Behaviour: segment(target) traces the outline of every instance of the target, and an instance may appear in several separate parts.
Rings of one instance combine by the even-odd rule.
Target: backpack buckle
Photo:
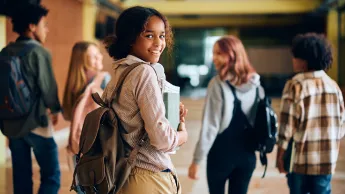
[[[94,186],[93,185],[93,189],[95,193],[98,193],[98,191],[96,187]]]

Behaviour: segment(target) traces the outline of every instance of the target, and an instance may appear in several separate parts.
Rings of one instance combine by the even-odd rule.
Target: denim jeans
[[[11,151],[12,159],[13,180],[13,184],[14,194],[33,194],[32,167],[31,149],[33,151],[36,159],[40,168],[40,172],[41,184],[39,189],[38,194],[57,194],[60,187],[60,172],[58,156],[58,147],[53,138],[47,138],[31,133],[21,138],[9,139],[9,147]]]
[[[290,189],[290,194],[331,194],[331,183],[332,175],[308,175],[293,173],[289,173],[291,174],[287,174],[288,184],[288,185]]]

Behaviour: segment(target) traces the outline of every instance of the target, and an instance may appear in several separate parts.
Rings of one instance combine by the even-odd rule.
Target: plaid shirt
[[[345,132],[342,126],[344,119],[344,104],[341,91],[336,83],[323,71],[313,71],[315,72],[300,73],[287,82],[284,89],[281,104],[281,108],[278,145],[286,150],[290,139],[293,138],[295,143],[295,154],[293,160],[293,172],[302,174],[313,175],[321,175],[334,173],[338,156],[340,139],[343,137]]]

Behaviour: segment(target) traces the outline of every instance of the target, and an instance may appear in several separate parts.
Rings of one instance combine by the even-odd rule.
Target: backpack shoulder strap
[[[117,95],[120,93],[122,85],[127,75],[135,68],[144,63],[139,62],[133,64],[128,67],[124,71],[121,75],[117,83],[115,88],[112,92],[111,95],[111,99],[108,99],[104,100],[100,97],[98,93],[95,93],[91,94],[92,97],[94,101],[102,107],[106,107],[111,108],[111,106],[112,100],[116,100],[117,99]]]
[[[128,74],[135,68],[142,64],[145,64],[141,62],[137,62],[139,63],[135,63],[126,68],[122,74],[121,75],[118,81],[114,90],[111,95],[112,99],[113,100],[117,100],[117,98],[120,92],[124,81]],[[108,100],[110,101],[106,103],[108,104],[110,108],[111,106],[110,107],[111,104],[111,100]]]

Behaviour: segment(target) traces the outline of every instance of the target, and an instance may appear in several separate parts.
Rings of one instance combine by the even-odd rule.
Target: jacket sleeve
[[[340,130],[339,139],[343,138],[345,134],[345,114],[344,101],[343,97],[342,92],[339,87],[338,89],[339,102],[340,108],[339,106],[340,110],[341,119],[340,123],[341,122]]]
[[[52,113],[57,113],[61,111],[61,106],[58,97],[58,89],[54,74],[52,68],[52,62],[50,53],[46,50],[42,48],[38,48],[40,49],[35,49],[31,54],[30,59],[29,57],[30,63],[31,64],[36,64],[36,67],[35,67],[37,75],[37,84],[39,88],[39,91],[46,107],[51,110]]]
[[[300,88],[299,84],[290,80],[286,84],[284,88],[282,97],[281,102],[279,125],[278,134],[278,140],[277,142],[278,146],[286,150],[288,146],[290,140],[293,136],[297,129],[300,123],[301,116],[303,109],[300,103],[297,102],[299,102],[299,98],[298,93],[299,95]]]
[[[214,142],[219,132],[220,128],[222,115],[223,105],[224,104],[222,95],[221,86],[217,83],[215,78],[210,83],[208,87],[207,94],[203,114],[201,131],[199,139],[195,149],[193,161],[194,163],[198,164],[206,157]]]
[[[137,101],[141,116],[144,122],[145,128],[148,134],[150,140],[150,144],[160,151],[165,152],[169,152],[174,151],[178,144],[178,136],[177,129],[173,129],[165,116],[165,108],[161,91],[157,78],[157,76],[153,68],[148,65],[142,65],[133,71],[138,73],[135,77],[133,84],[134,90],[134,95]]]

